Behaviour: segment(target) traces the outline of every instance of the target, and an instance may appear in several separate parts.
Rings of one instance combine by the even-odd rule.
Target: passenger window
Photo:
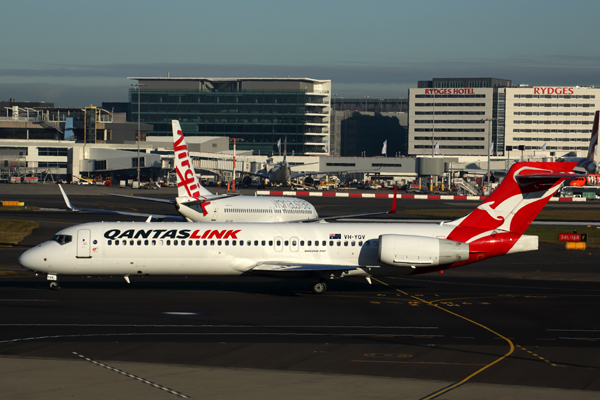
[[[322,242],[322,246],[326,246],[326,242],[324,239]]]
[[[199,246],[200,244],[200,240],[196,240],[196,246]]]
[[[344,243],[344,246],[348,246],[348,242],[346,240]]]
[[[292,242],[292,246],[297,246],[297,241],[293,240]]]
[[[276,244],[278,245],[276,246],[281,246],[281,241],[279,240],[277,240]]]
[[[126,240],[122,240],[122,245],[126,245],[127,243],[127,241]]]
[[[240,246],[243,246],[244,245],[244,241],[242,240],[240,240]]]
[[[208,242],[209,241],[205,240],[203,242],[203,246],[207,246]]]
[[[271,239],[269,242],[269,246],[273,246],[273,242]]]
[[[210,243],[211,246],[214,246],[215,245],[215,241],[213,240],[211,240]]]
[[[174,246],[178,245],[178,241],[176,240],[173,241]]]
[[[266,245],[266,241],[264,240],[262,240],[261,243],[262,246],[265,246]]]
[[[219,247],[220,246],[222,245],[222,241],[220,240],[219,239],[217,243]]]
[[[287,239],[285,242],[284,240],[284,245],[287,247],[289,245],[289,241]]]
[[[171,242],[170,240],[166,240],[166,245],[169,246],[170,246]]]
[[[155,246],[156,244],[156,240],[152,240],[151,244],[152,242],[152,246]]]
[[[337,241],[337,245],[338,247],[341,246],[341,241]]]
[[[108,244],[109,246],[112,244],[112,240],[108,240],[107,242],[107,246]]]
[[[116,239],[114,244],[117,246],[119,245],[119,241],[117,240]]]
[[[332,242],[331,240],[329,243],[330,246],[333,246],[334,244],[333,240]]]
[[[232,240],[232,246],[236,246],[237,243],[236,240]]]
[[[130,243],[129,243],[132,247],[134,244],[134,240],[130,240]]]
[[[246,244],[248,245],[246,246],[251,246],[251,242],[249,239]]]
[[[189,240],[188,243],[189,246],[192,246],[193,245],[193,241],[191,240]]]
[[[228,246],[229,245],[229,241],[227,240],[224,241],[225,246]]]
[[[258,246],[259,243],[258,240],[255,240],[254,243],[255,246]]]
[[[356,242],[354,241],[352,241],[351,244],[351,246],[355,246]]]
[[[163,240],[160,240],[159,243],[160,246],[163,246],[164,242]]]
[[[300,246],[304,246],[304,241],[300,241]]]
[[[144,240],[144,245],[147,246],[148,246],[149,242],[148,240]]]
[[[312,241],[307,241],[307,246],[311,246],[312,244],[311,245]]]
[[[358,246],[362,246],[363,244],[362,240],[361,242],[360,240],[358,243]]]

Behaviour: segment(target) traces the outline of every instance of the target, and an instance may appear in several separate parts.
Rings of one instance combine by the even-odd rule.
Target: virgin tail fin
[[[201,185],[195,173],[187,145],[178,120],[172,120],[172,125],[175,159],[175,165],[177,177],[178,197],[187,197],[198,198],[211,195],[211,193]]]

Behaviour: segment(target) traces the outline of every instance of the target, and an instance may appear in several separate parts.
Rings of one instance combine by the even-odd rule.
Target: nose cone
[[[41,246],[37,246],[28,250],[21,255],[18,260],[19,263],[23,268],[34,271],[42,271],[44,265],[46,261],[41,253],[39,247]]]

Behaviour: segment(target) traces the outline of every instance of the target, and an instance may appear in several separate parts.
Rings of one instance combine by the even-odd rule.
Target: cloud
[[[492,77],[512,80],[513,84],[526,83],[532,85],[564,86],[594,84],[597,78],[597,65],[599,58],[594,56],[571,58],[551,55],[543,58],[516,57],[504,60],[476,60],[460,62],[428,62],[412,63],[408,61],[402,63],[381,65],[367,64],[321,65],[284,65],[169,63],[113,64],[98,66],[74,65],[49,65],[40,69],[0,69],[0,90],[10,96],[32,100],[43,99],[58,105],[81,106],[91,103],[99,104],[103,101],[126,101],[129,85],[134,82],[124,80],[128,77],[245,77],[304,77],[316,79],[330,79],[337,95],[360,97],[364,96],[379,97],[406,97],[408,87],[416,87],[419,80],[450,77]],[[31,82],[44,82],[39,85]]]

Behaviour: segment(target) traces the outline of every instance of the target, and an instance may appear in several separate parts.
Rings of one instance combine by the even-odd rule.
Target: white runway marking
[[[81,358],[98,366],[105,368],[141,382],[147,384],[156,388],[167,392],[182,398],[190,398],[190,396],[185,395],[178,392],[174,390],[145,379],[118,369],[114,368],[110,366],[91,359],[75,352],[72,353]]]

